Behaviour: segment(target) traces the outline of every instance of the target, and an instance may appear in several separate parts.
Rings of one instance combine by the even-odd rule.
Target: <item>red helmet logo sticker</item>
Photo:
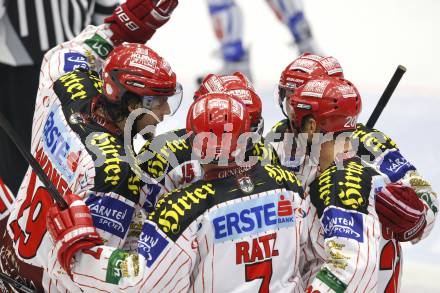
[[[194,107],[193,110],[193,119],[195,119],[204,112],[204,100],[200,100],[202,101],[197,102]]]
[[[247,105],[251,105],[253,104],[251,96],[248,90],[242,89],[238,89],[234,90],[231,90],[227,91],[227,93],[237,97],[245,104]]]
[[[342,69],[339,63],[336,58],[332,57],[329,57],[325,58],[318,62],[325,68],[328,74],[331,75],[338,73],[342,73],[343,70]]]
[[[323,98],[322,97],[327,86],[330,82],[329,80],[312,80],[312,81],[307,82],[301,94],[301,96],[308,96],[312,97]]]
[[[290,66],[289,70],[300,70],[305,72],[309,74],[314,70],[316,66],[316,62],[312,60],[304,59],[300,58],[300,59],[295,60],[293,64]]]
[[[353,88],[352,86],[348,85],[340,85],[339,84],[338,89],[341,93],[343,98],[354,98],[358,95],[357,94]]]
[[[234,100],[232,100],[232,113],[239,117],[242,121],[243,120],[244,112],[243,106],[238,102]]]
[[[209,93],[210,92],[222,92],[225,90],[221,80],[217,77],[217,76],[213,75],[206,81],[205,86]]]
[[[155,73],[157,64],[157,60],[154,59],[147,55],[141,54],[133,54],[130,59],[131,59],[129,65],[132,66],[142,69],[152,73]]]

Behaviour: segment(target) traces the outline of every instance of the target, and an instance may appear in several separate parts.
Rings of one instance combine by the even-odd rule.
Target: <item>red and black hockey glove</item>
[[[47,216],[47,227],[54,243],[55,249],[57,254],[57,258],[64,270],[71,276],[71,269],[72,259],[75,253],[84,249],[89,249],[95,246],[103,244],[102,240],[94,227],[92,217],[88,208],[78,195],[72,194],[68,194],[65,198],[70,207],[62,211],[56,204],[49,209]]]
[[[426,207],[412,188],[394,183],[386,186],[379,192],[376,195],[376,211],[382,224],[382,234],[385,239],[395,239],[402,242],[410,241],[419,237],[422,233],[426,225],[426,221],[425,217]]]
[[[172,12],[178,4],[178,0],[128,0],[116,8],[112,15],[106,18],[105,22],[110,24],[110,28],[113,32],[112,40],[117,46],[123,42],[140,43],[144,43],[151,38],[155,31],[167,22],[170,18]]]

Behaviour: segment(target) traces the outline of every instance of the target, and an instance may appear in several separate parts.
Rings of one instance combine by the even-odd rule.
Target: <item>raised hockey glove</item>
[[[178,4],[178,0],[128,0],[116,8],[112,15],[106,18],[105,22],[110,24],[110,28],[113,32],[112,40],[116,46],[123,42],[140,43],[144,43],[151,38],[158,28],[165,24],[170,18],[172,12]]]
[[[392,183],[384,187],[381,191],[376,194],[376,211],[382,224],[382,234],[385,239],[395,239],[402,242],[410,241],[419,237],[423,231],[426,225],[426,221],[425,216],[426,208],[413,189],[409,187],[400,184]]]
[[[98,234],[94,226],[90,211],[78,195],[72,194],[68,194],[65,198],[70,207],[62,211],[56,204],[49,209],[47,216],[47,227],[54,243],[58,261],[65,271],[72,277],[71,270],[72,259],[75,253],[81,250],[91,248],[104,243]]]

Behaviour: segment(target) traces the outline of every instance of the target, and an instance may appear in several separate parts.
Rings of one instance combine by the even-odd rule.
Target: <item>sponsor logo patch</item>
[[[69,72],[80,68],[87,70],[89,70],[88,60],[87,57],[79,53],[75,52],[64,53],[64,68],[63,68],[65,72]]]
[[[154,206],[156,202],[156,200],[161,189],[159,185],[146,183],[146,187],[148,191],[147,190],[146,200],[143,206],[144,209],[149,213],[153,211],[154,210]]]
[[[105,59],[110,52],[112,51],[113,47],[103,38],[99,35],[98,34],[94,34],[91,38],[86,40],[85,43],[98,55],[103,59]]]
[[[60,174],[69,182],[73,179],[78,163],[81,152],[77,143],[72,143],[72,138],[63,122],[61,114],[61,108],[53,108],[49,114],[44,126],[43,133],[43,147],[45,152],[49,157],[51,161],[56,167]]]
[[[120,151],[119,151],[122,147],[116,139],[116,137],[108,133],[99,133],[97,132],[92,135],[91,145],[96,146],[99,151],[98,155],[101,155],[105,159],[103,163],[103,170],[106,175],[104,182],[115,186],[119,184],[122,178],[118,175],[122,172],[121,162],[123,161],[121,158]]]
[[[92,216],[94,224],[96,227],[119,237],[124,238],[127,232],[133,217],[134,209],[133,207],[116,199],[106,196],[101,197],[91,194],[86,201],[87,206],[89,206]]]
[[[205,205],[207,201],[211,200],[216,194],[211,183],[206,183],[198,188],[194,188],[191,192],[185,189],[185,195],[182,194],[179,198],[171,200],[169,196],[176,193],[171,192],[164,195],[157,201],[155,209],[148,217],[151,221],[158,213],[158,220],[157,220],[159,228],[169,237],[174,240],[176,240],[188,225],[187,218],[191,216],[192,212],[196,211]]]
[[[337,195],[342,205],[357,210],[363,207],[367,204],[362,195],[364,191],[369,191],[363,181],[365,167],[355,161],[351,161],[345,166],[343,178],[334,177],[334,175],[337,171],[337,166],[333,166],[327,169],[318,177],[319,197],[323,202],[324,206],[328,206],[332,203],[332,198]],[[332,183],[335,178],[337,180],[336,184]],[[336,188],[333,186],[336,185]]]
[[[380,171],[388,176],[391,182],[395,182],[403,178],[407,172],[413,170],[417,170],[414,166],[401,155],[399,151],[395,150],[396,151],[391,151],[386,154],[383,159],[380,165]]]
[[[126,260],[129,255],[128,253],[123,251],[119,249],[115,249],[117,250],[114,250],[109,259],[107,269],[106,278],[106,282],[109,283],[114,284],[118,284],[123,275],[121,270],[121,266],[124,261]]]
[[[210,214],[211,221],[215,234],[215,243],[224,241],[243,238],[244,236],[251,235],[270,230],[293,226],[295,223],[295,217],[293,213],[292,202],[278,193],[273,192],[268,196],[261,197],[249,200],[232,205],[227,205],[216,210]]]
[[[324,267],[320,270],[316,276],[316,278],[323,282],[335,292],[338,293],[342,293],[346,291],[347,285],[337,278],[331,271]]]
[[[145,260],[146,258],[147,267],[151,267],[168,244],[168,240],[160,234],[156,228],[151,224],[146,222],[143,226],[142,231],[138,243],[138,253],[144,256]]]
[[[322,218],[322,223],[324,230],[324,238],[339,237],[349,238],[357,241],[363,243],[363,221],[364,223],[363,215],[360,213],[352,211],[345,211],[340,209],[334,208],[329,208],[324,211]]]

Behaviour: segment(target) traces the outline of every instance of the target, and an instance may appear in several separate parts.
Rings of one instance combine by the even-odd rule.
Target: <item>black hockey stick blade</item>
[[[401,65],[399,65],[396,70],[390,81],[385,89],[376,106],[374,110],[368,120],[366,124],[367,128],[373,128],[393,93],[400,81],[403,75],[406,71],[405,67]]]
[[[60,194],[46,174],[40,165],[30,152],[25,149],[24,144],[9,122],[0,111],[0,126],[5,132],[13,142],[27,162],[31,165],[32,169],[34,170],[38,177],[43,183],[46,188],[61,209],[68,209],[68,204]]]
[[[5,282],[9,284],[16,289],[21,292],[28,293],[36,293],[37,291],[26,286],[13,279],[5,274],[0,272],[0,279]]]

